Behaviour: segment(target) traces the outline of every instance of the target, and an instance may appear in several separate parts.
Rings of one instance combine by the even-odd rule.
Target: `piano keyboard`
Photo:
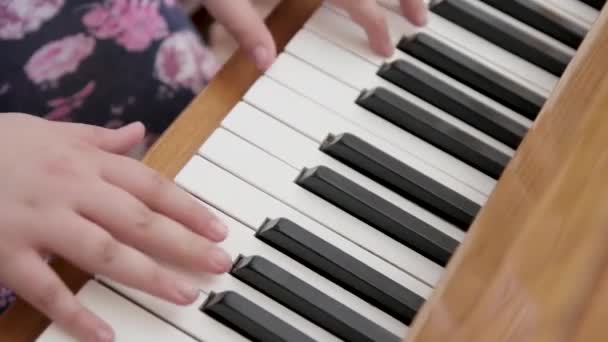
[[[86,284],[76,296],[89,308],[114,327],[118,341],[401,341],[422,304],[429,298],[451,256],[467,235],[467,230],[493,190],[501,174],[555,86],[605,1],[551,0],[446,0],[432,5],[427,28],[414,28],[399,16],[398,1],[382,0],[392,39],[397,51],[389,60],[375,55],[368,47],[364,31],[349,20],[345,12],[329,4],[323,5],[291,40],[271,68],[261,76],[175,178],[176,183],[213,211],[231,230],[223,246],[235,260],[231,272],[219,276],[185,274],[201,290],[201,297],[191,306],[179,307],[100,276]],[[40,342],[70,341],[65,333],[53,323],[39,338]]]

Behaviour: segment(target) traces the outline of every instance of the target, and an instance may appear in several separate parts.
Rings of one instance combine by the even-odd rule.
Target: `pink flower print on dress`
[[[185,88],[189,89],[194,93],[198,93],[214,75],[217,71],[218,67],[216,60],[209,50],[204,47],[198,37],[193,33],[189,31],[181,31],[183,32],[174,33],[161,44],[155,60],[155,74],[158,79],[169,86],[174,89]]]
[[[100,39],[108,39],[113,38],[128,51],[142,51],[149,47],[153,41],[166,37],[169,33],[168,26],[165,20],[159,13],[159,2],[146,0],[112,0],[104,5],[98,5],[92,8],[82,19],[84,24],[94,36]]]
[[[0,84],[0,96],[2,96],[8,93],[11,88],[11,85],[8,83],[3,83],[5,84]]]
[[[64,4],[64,0],[0,0],[0,39],[11,40],[22,39],[26,34],[37,31],[41,27],[43,23],[49,20],[57,14]]]
[[[84,34],[80,33],[75,35],[69,36],[59,40],[48,43],[37,50],[30,58],[25,66],[25,71],[27,75],[34,83],[39,84],[46,82],[53,82],[58,80],[65,75],[76,71],[81,62],[86,58],[91,55],[95,46],[95,39]]]
[[[62,97],[49,100],[47,103],[50,107],[54,108],[53,110],[45,115],[45,118],[56,121],[66,120],[72,112],[74,110],[80,108],[88,96],[92,94],[95,88],[95,81],[89,81],[85,87],[77,92],[73,95],[68,97]]]

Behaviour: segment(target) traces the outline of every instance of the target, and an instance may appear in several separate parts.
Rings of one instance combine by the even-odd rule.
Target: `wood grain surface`
[[[608,332],[604,327],[608,313],[605,306],[608,301],[608,186],[608,148],[608,14],[604,11],[585,41],[507,169],[489,200],[480,213],[465,241],[455,255],[434,294],[417,317],[406,342],[497,342],[516,341],[520,342],[607,341]]]
[[[203,92],[186,108],[145,156],[144,163],[158,171],[168,178],[173,179],[177,173],[196,151],[196,150],[220,123],[222,119],[242,97],[259,76],[260,72],[243,52],[237,51]],[[18,300],[5,315],[0,316],[0,342],[32,342],[50,324],[49,320],[25,302]],[[284,0],[267,19],[267,23],[276,41],[278,51],[281,51],[290,38],[300,29],[306,20],[320,4],[320,0]],[[53,267],[72,290],[77,292],[91,276],[62,260],[55,260]]]

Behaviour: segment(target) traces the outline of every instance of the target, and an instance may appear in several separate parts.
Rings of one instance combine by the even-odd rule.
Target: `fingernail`
[[[100,342],[112,342],[114,338],[114,334],[113,333],[109,328],[104,326],[99,328],[96,333],[96,340]]]
[[[218,220],[214,220],[211,224],[212,236],[213,234],[214,239],[219,240],[219,241],[223,240],[227,237],[228,231],[228,227],[224,224]]]
[[[387,57],[387,58],[392,56],[394,52],[394,50],[393,46],[390,41],[386,43],[385,44],[383,48],[385,57]]]
[[[209,250],[208,255],[209,260],[211,268],[216,272],[225,272],[231,269],[232,260],[230,256],[227,252],[220,248],[215,246]]]
[[[179,300],[185,302],[190,303],[197,299],[199,295],[199,291],[197,289],[190,285],[184,282],[177,282],[176,287],[178,292]]]
[[[257,46],[253,51],[253,57],[255,61],[257,68],[261,70],[264,70],[269,66],[270,62],[270,54],[268,51],[268,49],[263,46]]]
[[[427,15],[427,11],[425,10],[420,12],[419,12],[417,16],[416,15],[417,21],[417,25],[420,26],[425,26],[427,23],[428,18]]]

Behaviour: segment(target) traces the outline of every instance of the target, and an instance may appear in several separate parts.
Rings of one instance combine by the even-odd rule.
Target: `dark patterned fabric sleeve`
[[[52,120],[77,122],[115,128],[134,121],[142,121],[151,134],[160,134],[215,74],[218,65],[176,0],[0,0],[0,112],[20,112],[39,116]],[[0,314],[15,297],[0,285]]]

